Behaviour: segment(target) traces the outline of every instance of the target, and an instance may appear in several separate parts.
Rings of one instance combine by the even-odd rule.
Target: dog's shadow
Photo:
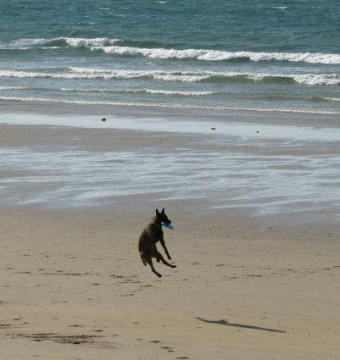
[[[223,325],[227,326],[243,328],[257,330],[272,332],[281,333],[285,333],[285,331],[283,330],[271,328],[267,328],[253,325],[243,324],[236,323],[232,323],[227,320],[223,319],[219,320],[209,320],[198,317],[195,318],[203,322],[215,324]]]

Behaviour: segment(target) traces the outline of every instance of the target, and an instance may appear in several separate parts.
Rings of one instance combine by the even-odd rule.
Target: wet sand
[[[37,358],[60,359],[198,359],[276,359],[337,360],[340,354],[339,337],[340,276],[338,207],[327,198],[322,206],[312,206],[314,200],[309,199],[302,208],[298,202],[292,202],[279,213],[276,206],[257,205],[250,196],[252,183],[244,172],[239,189],[222,186],[223,193],[210,188],[219,163],[212,160],[213,168],[205,173],[199,170],[203,166],[201,157],[187,158],[186,152],[212,155],[233,152],[255,154],[262,157],[288,155],[303,160],[315,158],[330,159],[338,154],[338,145],[321,144],[318,149],[308,142],[273,148],[265,139],[259,144],[247,144],[213,134],[208,140],[196,134],[149,132],[126,130],[83,129],[39,126],[1,125],[1,148],[4,158],[0,172],[2,197],[0,215],[2,234],[0,283],[1,289],[0,352],[3,359],[30,359]],[[107,164],[124,164],[124,158],[117,158],[117,154],[128,154],[130,160],[140,153],[149,161],[156,158],[157,148],[168,161],[175,156],[171,167],[185,159],[189,167],[197,160],[193,173],[200,176],[198,181],[185,171],[174,188],[166,179],[175,174],[175,168],[153,168],[156,181],[137,192],[140,183],[131,181],[127,171],[124,195],[114,193],[108,183],[125,184],[120,178],[104,179],[113,169]],[[176,230],[164,230],[169,251],[177,268],[173,270],[156,262],[155,267],[163,276],[160,280],[140,262],[137,247],[138,236],[156,210],[164,206]],[[94,178],[95,169],[83,172],[100,154],[106,160]],[[308,179],[301,162],[286,162],[296,173]],[[235,195],[240,188],[248,197],[251,207],[244,206]],[[76,171],[72,151],[85,166]],[[189,191],[192,184],[200,185],[199,194]],[[165,195],[158,182],[163,179],[167,183]],[[107,186],[105,193],[93,192],[100,185]],[[60,161],[48,167],[48,163],[59,154]],[[138,168],[138,160],[130,169]],[[83,190],[77,193],[77,183]],[[234,203],[224,206],[233,199]]]
[[[340,132],[338,128],[317,128],[310,126],[296,126],[223,122],[214,127],[215,122],[197,120],[197,127],[191,120],[143,118],[139,119],[108,117],[104,124],[98,117],[74,115],[43,116],[34,114],[16,116],[12,114],[5,118],[17,124],[25,123],[37,125],[3,125],[4,114],[0,120],[1,133],[0,164],[2,170],[1,189],[4,205],[39,205],[45,208],[72,208],[109,205],[124,197],[130,197],[129,202],[148,194],[149,203],[175,203],[180,200],[202,204],[194,209],[209,211],[219,210],[223,213],[234,211],[246,212],[252,216],[271,217],[275,215],[279,222],[289,222],[338,221],[340,198],[339,186]]]

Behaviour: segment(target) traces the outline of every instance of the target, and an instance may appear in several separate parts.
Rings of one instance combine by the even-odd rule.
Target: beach
[[[340,224],[340,86],[339,0],[286,1],[282,3],[257,0],[170,1],[44,0],[1,0],[0,7],[0,224],[2,231],[0,247],[0,360],[91,360],[95,359],[144,360],[157,359],[187,360],[338,360],[340,356],[340,285]],[[166,244],[176,269],[154,262],[161,279],[142,263],[138,249],[138,238],[157,211],[164,208],[175,229],[163,228]]]
[[[141,120],[145,130],[129,128],[129,120],[107,114],[105,123],[97,113],[85,118],[80,113],[45,114],[1,112],[1,200],[0,219],[2,231],[1,254],[1,347],[0,354],[3,359],[31,359],[36,358],[61,359],[205,359],[209,357],[216,359],[338,359],[340,354],[339,337],[339,251],[338,194],[336,190],[338,146],[336,127],[333,131],[334,139],[325,140],[329,127],[315,129],[311,124],[275,135],[259,123],[238,128],[210,120],[199,130],[191,131],[190,122],[172,120],[173,128],[163,118],[164,129],[152,130]],[[166,243],[176,268],[172,269],[155,262],[155,267],[164,276],[159,279],[140,260],[137,247],[138,237],[156,211],[164,207],[174,226],[174,230],[164,229]],[[65,126],[62,119],[67,119],[72,126]]]

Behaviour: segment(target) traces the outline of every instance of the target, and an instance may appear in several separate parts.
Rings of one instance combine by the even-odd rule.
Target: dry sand
[[[293,226],[269,217],[253,218],[239,212],[207,210],[202,201],[177,200],[168,204],[152,203],[146,195],[117,198],[109,205],[91,208],[49,210],[31,206],[3,206],[0,212],[1,239],[0,298],[0,359],[177,359],[292,360],[296,359],[317,360],[338,360],[340,356],[340,284],[340,259],[339,224],[320,222]],[[160,280],[140,262],[137,247],[138,236],[153,214],[154,208],[164,204],[176,230],[164,230],[169,251],[177,268],[171,269],[156,262],[155,267],[163,276]],[[77,130],[62,130],[33,127],[2,127],[2,147],[40,146],[46,134],[52,147],[67,144]],[[114,146],[126,146],[126,138],[137,137],[136,133],[120,132],[120,140]],[[89,140],[97,131],[88,131],[92,136],[83,139],[87,148],[99,146]],[[58,131],[68,132],[71,137],[54,136]],[[110,146],[110,140],[105,138],[100,146]],[[12,176],[1,172],[1,177]],[[154,141],[160,141],[153,133]],[[167,136],[162,141],[170,141]]]

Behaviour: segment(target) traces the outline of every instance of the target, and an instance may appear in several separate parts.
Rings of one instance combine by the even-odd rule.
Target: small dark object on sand
[[[211,130],[216,130],[216,128],[214,127],[212,127]]]
[[[106,120],[106,118],[102,118],[101,121],[105,122]]]

